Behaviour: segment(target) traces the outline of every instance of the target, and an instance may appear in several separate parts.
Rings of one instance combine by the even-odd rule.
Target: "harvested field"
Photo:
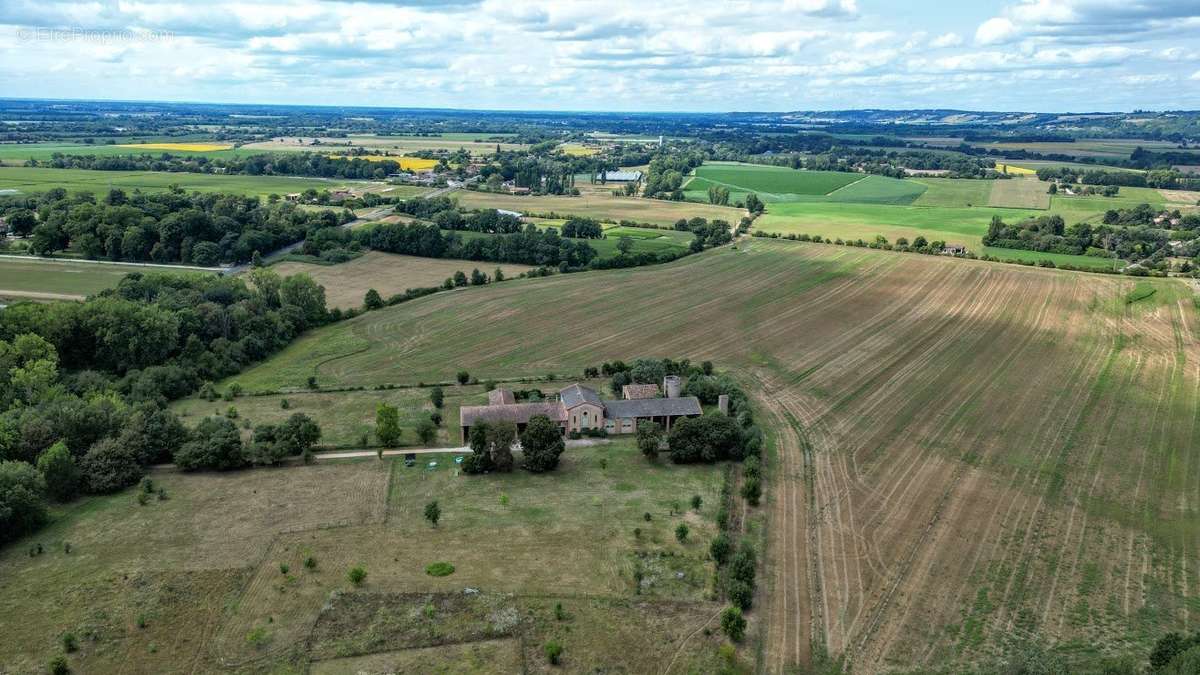
[[[812,644],[848,659],[856,672],[962,668],[1002,652],[1013,633],[1034,635],[1075,663],[1110,652],[1143,656],[1158,634],[1196,626],[1194,590],[1200,582],[1200,455],[1200,351],[1194,338],[1200,325],[1191,289],[1174,280],[1151,281],[1155,294],[1127,305],[1133,280],[821,245],[756,240],[656,268],[567,275],[423,299],[317,331],[248,375],[264,384],[297,385],[292,373],[316,368],[324,380],[354,384],[427,377],[448,362],[486,378],[537,370],[569,371],[634,354],[711,359],[739,374],[755,394],[775,442],[767,573],[771,590],[752,617],[765,640],[764,667],[769,673],[810,662]],[[419,493],[392,507],[391,520],[413,521]],[[358,351],[330,354],[327,346],[352,339]]]
[[[407,289],[439,286],[447,278],[453,276],[456,271],[462,271],[469,276],[474,268],[492,276],[498,266],[509,279],[517,276],[532,267],[516,264],[498,264],[488,262],[425,258],[371,251],[350,261],[333,265],[325,265],[294,262],[283,262],[272,267],[282,276],[305,272],[326,289],[327,304],[331,307],[349,308],[361,307],[366,291],[374,287],[385,299],[394,294],[402,293]]]
[[[1051,201],[1048,191],[1048,184],[1038,180],[1034,177],[995,180],[986,205],[994,207],[1030,209],[1049,209]]]
[[[575,215],[615,221],[626,220],[670,227],[680,218],[704,217],[710,219],[722,219],[735,224],[747,213],[742,209],[685,202],[678,202],[630,197],[615,197],[610,193],[615,187],[610,185],[605,189],[585,189],[580,185],[582,196],[519,196],[466,190],[454,193],[460,204],[468,209],[495,208],[510,210],[529,215]]]

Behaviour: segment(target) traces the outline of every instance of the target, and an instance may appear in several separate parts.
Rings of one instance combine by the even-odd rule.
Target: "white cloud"
[[[987,20],[976,29],[975,41],[982,45],[989,45],[1000,44],[1009,41],[1017,35],[1016,27],[1011,20],[1001,17],[996,17]]]
[[[937,37],[930,42],[930,46],[936,48],[941,48],[954,47],[962,44],[962,38],[958,33],[950,32],[941,35]]]

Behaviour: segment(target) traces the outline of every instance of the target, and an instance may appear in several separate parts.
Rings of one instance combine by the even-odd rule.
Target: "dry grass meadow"
[[[755,240],[660,267],[525,280],[428,298],[371,314],[301,339],[274,359],[238,378],[248,387],[298,386],[312,372],[328,383],[365,384],[426,379],[450,368],[466,368],[481,378],[572,370],[638,354],[713,360],[741,376],[769,419],[775,443],[765,607],[753,612],[767,672],[780,672],[822,653],[845,657],[857,672],[960,667],[1003,653],[1012,637],[1037,639],[1077,660],[1111,652],[1144,656],[1149,644],[1166,629],[1196,629],[1200,536],[1200,374],[1193,290],[1174,280],[1147,281],[1157,292],[1131,304],[1132,279],[802,243]]]
[[[722,605],[706,600],[713,570],[705,552],[717,529],[714,520],[722,472],[719,467],[650,465],[628,441],[568,451],[555,473],[460,476],[449,456],[425,455],[417,466],[373,459],[218,474],[155,473],[154,478],[170,498],[139,506],[132,491],[78,503],[57,512],[53,526],[0,552],[0,616],[7,618],[0,634],[0,672],[41,673],[67,631],[78,637],[79,651],[68,656],[76,673],[240,672],[590,672],[597,666],[616,672],[660,672],[679,653],[674,672],[713,672],[719,639],[699,633]],[[551,638],[565,645],[563,666],[550,669],[541,648]],[[436,529],[422,519],[423,506],[436,498],[444,514]],[[438,578],[425,573],[426,566],[439,560],[455,565],[454,574]],[[694,493],[703,496],[703,510],[672,514],[673,502],[686,505]],[[355,588],[346,577],[356,564],[366,569],[366,582]],[[680,545],[671,533],[680,521],[692,528],[688,542]],[[645,569],[642,594],[634,594],[633,568]],[[41,542],[46,552],[31,558],[26,550]]]
[[[348,308],[361,307],[366,293],[371,288],[376,289],[385,299],[391,295],[403,292],[408,289],[440,286],[446,278],[453,276],[456,271],[462,271],[469,276],[476,267],[491,277],[498,266],[508,278],[515,277],[532,267],[516,264],[502,264],[474,261],[423,258],[371,251],[353,260],[335,265],[325,265],[295,262],[285,262],[275,265],[274,269],[283,276],[305,272],[325,288],[327,303],[330,307]]]

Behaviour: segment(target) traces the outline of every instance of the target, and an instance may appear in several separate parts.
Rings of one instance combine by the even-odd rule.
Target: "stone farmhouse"
[[[511,390],[500,388],[490,391],[488,405],[460,407],[460,426],[462,442],[466,444],[471,427],[481,422],[513,422],[521,432],[533,416],[544,415],[557,424],[563,434],[603,429],[610,434],[633,434],[639,423],[647,421],[655,422],[669,431],[673,422],[683,417],[697,417],[703,413],[698,398],[691,396],[680,396],[680,377],[669,376],[664,379],[663,390],[667,395],[660,398],[658,385],[629,385],[623,388],[624,399],[604,400],[595,390],[576,383],[562,389],[557,393],[557,400],[525,403],[517,403]]]

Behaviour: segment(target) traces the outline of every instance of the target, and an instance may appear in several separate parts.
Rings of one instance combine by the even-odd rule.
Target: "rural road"
[[[459,447],[403,448],[383,450],[382,457],[395,457],[411,454],[470,454],[470,447],[461,446]],[[312,455],[315,461],[323,460],[373,458],[379,456],[377,450],[348,450],[344,451],[335,451],[317,452]],[[566,441],[566,447],[571,448],[586,447],[607,444],[609,439],[575,439]],[[156,464],[149,468],[154,471],[175,471],[179,468],[174,464]],[[288,457],[281,464],[286,465],[301,464],[301,457]],[[520,451],[519,443],[514,446],[514,451]]]

